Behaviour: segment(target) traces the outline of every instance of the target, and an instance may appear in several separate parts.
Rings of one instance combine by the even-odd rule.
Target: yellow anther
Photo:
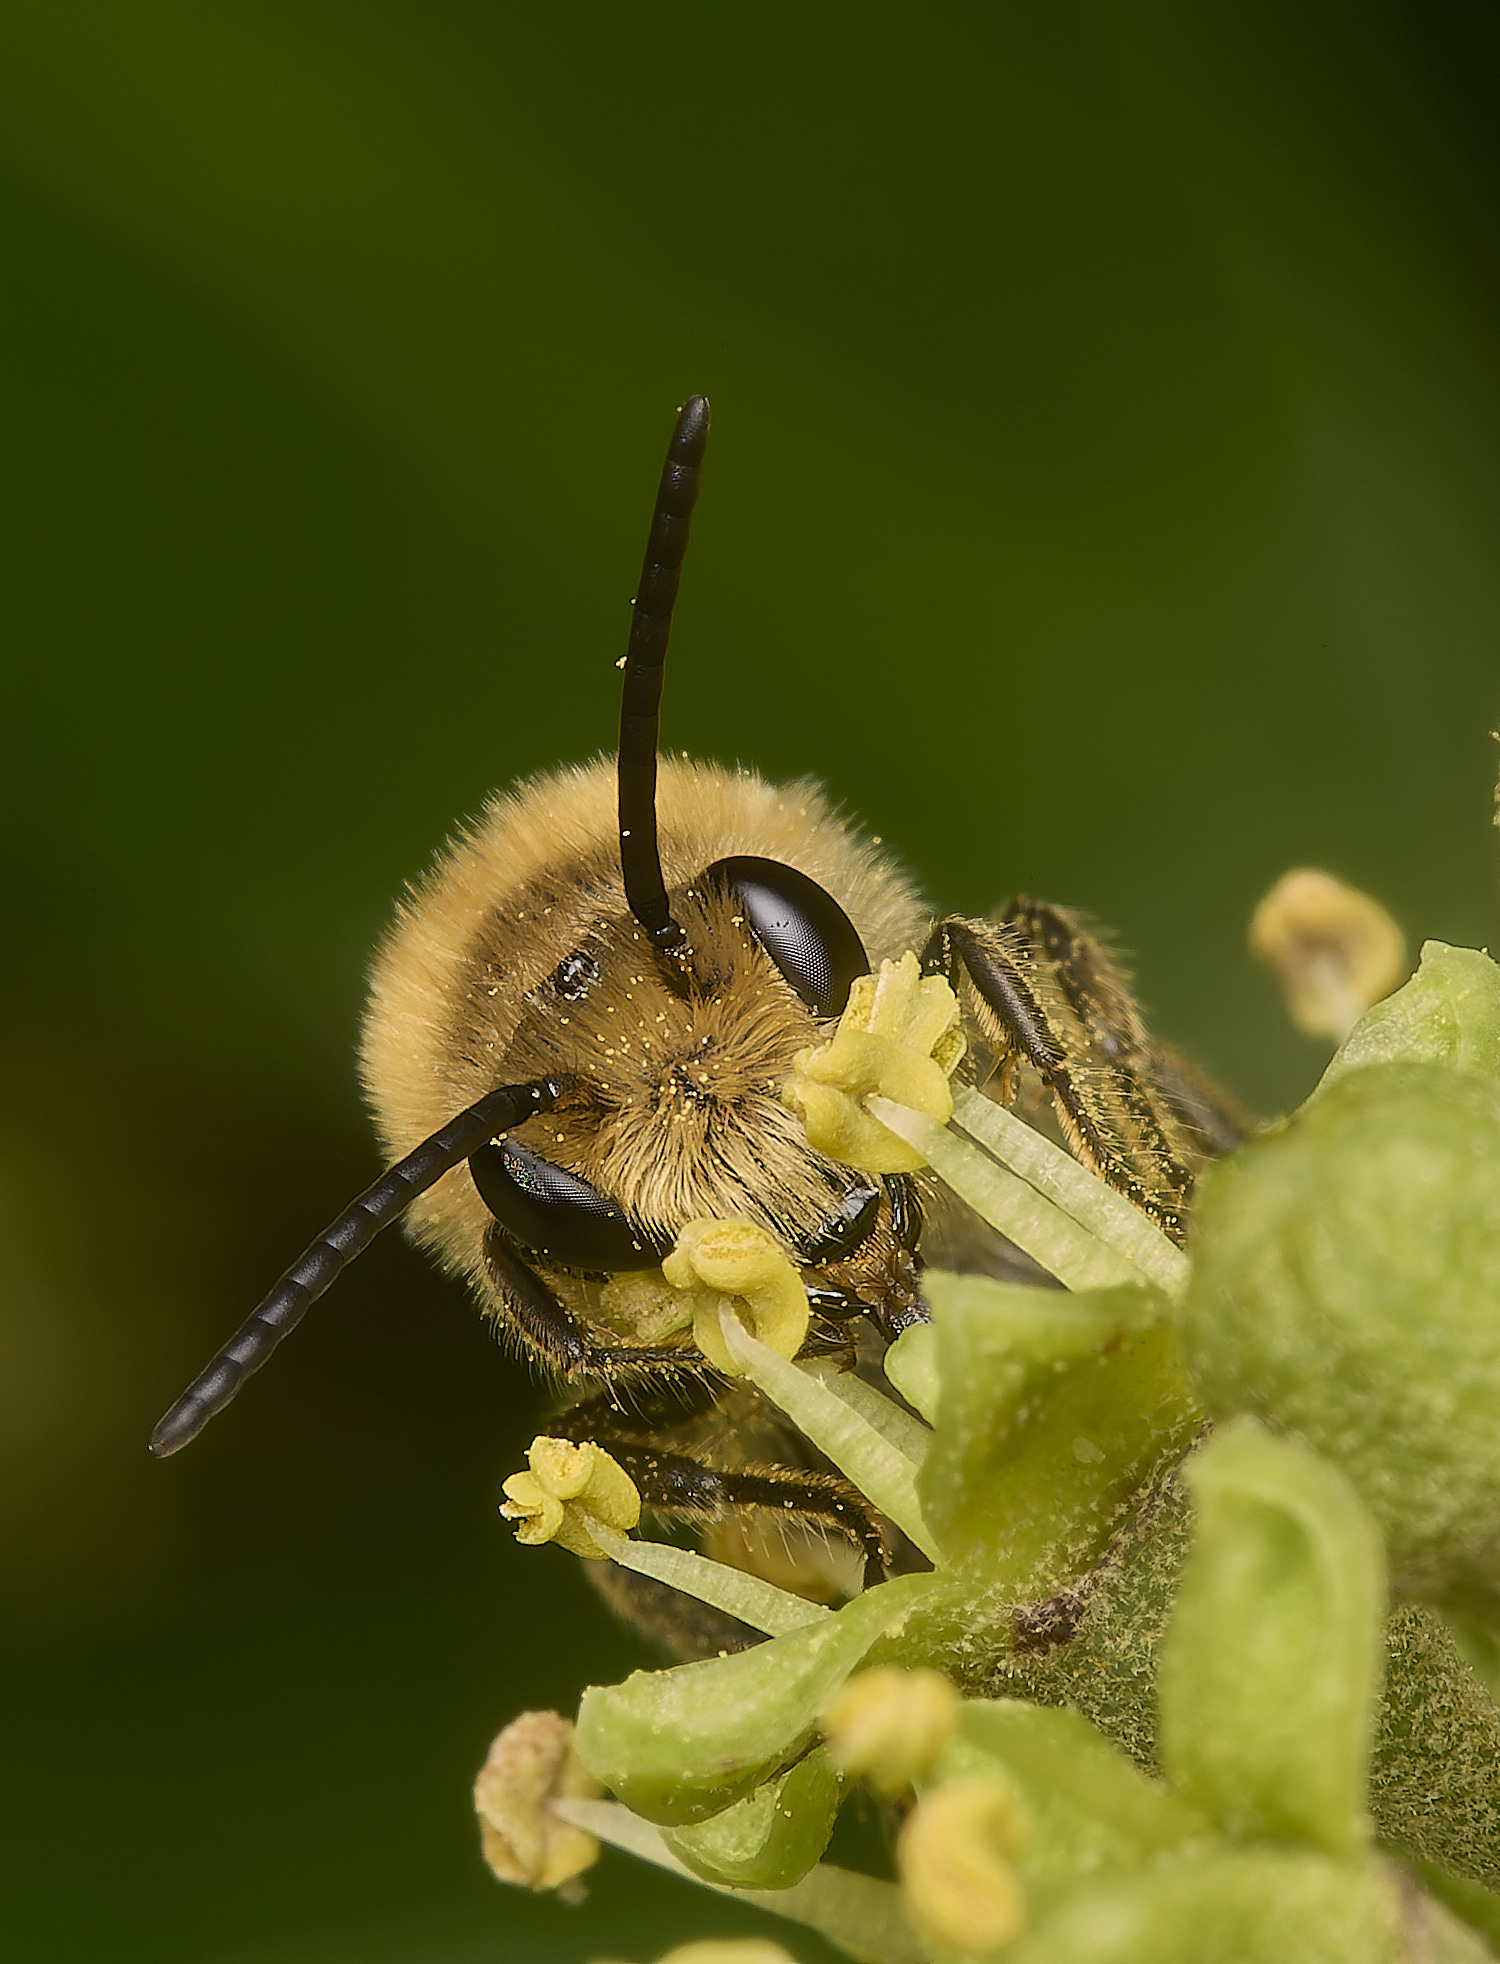
[[[959,1695],[943,1675],[927,1667],[909,1670],[879,1665],[850,1679],[828,1701],[820,1720],[834,1763],[843,1771],[866,1781],[879,1794],[892,1798],[931,1770],[954,1735],[960,1707]]]
[[[964,1052],[957,999],[942,977],[922,977],[916,956],[909,952],[897,963],[883,962],[878,973],[857,979],[832,1041],[796,1054],[792,1077],[783,1087],[783,1102],[803,1118],[810,1143],[819,1151],[863,1171],[887,1173],[916,1171],[926,1163],[917,1151],[874,1119],[864,1108],[864,1098],[876,1093],[945,1125],[952,1116],[951,1074]]]
[[[517,1523],[517,1538],[526,1546],[554,1540],[569,1551],[587,1559],[608,1559],[590,1529],[596,1524],[623,1534],[638,1524],[641,1512],[640,1494],[621,1466],[597,1445],[542,1436],[534,1439],[527,1453],[530,1471],[511,1475],[502,1485],[507,1498],[499,1512]]]
[[[597,1861],[600,1850],[597,1838],[564,1821],[551,1810],[554,1799],[596,1799],[604,1789],[580,1762],[573,1746],[573,1726],[553,1711],[524,1713],[498,1735],[475,1782],[474,1797],[484,1859],[499,1880],[539,1890],[559,1888]]]
[[[795,1357],[806,1338],[810,1315],[806,1291],[797,1271],[768,1231],[748,1221],[699,1219],[687,1223],[661,1267],[667,1280],[693,1297],[693,1337],[703,1355],[720,1370],[736,1376],[739,1369],[727,1351],[720,1326],[720,1311],[726,1303],[753,1336],[784,1358]]]
[[[1258,905],[1248,931],[1253,954],[1273,972],[1281,986],[1293,1021],[1306,1033],[1342,1043],[1363,1013],[1404,981],[1408,968],[1404,936],[1395,921],[1375,899],[1321,871],[1301,868],[1284,875]]]
[[[1026,1922],[1024,1897],[1010,1861],[1023,1839],[1025,1822],[1011,1790],[996,1779],[955,1780],[924,1795],[902,1829],[896,1852],[905,1904],[914,1926],[931,1944],[985,1957],[1005,1948],[1019,1936]]]

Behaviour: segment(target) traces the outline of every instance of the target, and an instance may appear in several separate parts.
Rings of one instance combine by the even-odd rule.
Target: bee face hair
[[[913,890],[886,857],[833,815],[815,785],[772,786],[751,773],[674,759],[661,766],[656,801],[664,888],[685,931],[695,985],[685,998],[628,906],[615,845],[614,774],[608,761],[547,775],[495,800],[477,828],[454,843],[408,900],[376,961],[362,1049],[363,1078],[387,1156],[397,1159],[494,1084],[498,1068],[530,1078],[534,1059],[588,1087],[576,1110],[529,1122],[519,1136],[549,1160],[580,1173],[658,1238],[703,1215],[752,1218],[795,1246],[828,1214],[831,1164],[813,1152],[779,1095],[794,1052],[817,1039],[818,1021],[760,946],[730,891],[700,884],[705,869],[725,859],[754,855],[792,867],[815,882],[848,917],[873,962],[918,940],[928,920]],[[490,1295],[479,1250],[492,1217],[462,1167],[430,1189],[412,1210],[420,1237]]]

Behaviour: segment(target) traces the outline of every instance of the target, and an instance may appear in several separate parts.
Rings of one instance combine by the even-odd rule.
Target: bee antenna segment
[[[655,802],[660,700],[671,624],[710,425],[707,397],[695,394],[682,407],[667,451],[635,601],[624,669],[618,756],[620,859],[627,904],[658,950],[671,956],[685,951],[684,932],[671,915],[658,850]]]
[[[573,1080],[549,1078],[498,1088],[456,1116],[383,1175],[345,1209],[284,1274],[263,1301],[163,1417],[150,1443],[151,1454],[164,1459],[188,1444],[218,1411],[222,1410],[348,1264],[421,1193],[500,1133],[538,1112],[552,1111]]]

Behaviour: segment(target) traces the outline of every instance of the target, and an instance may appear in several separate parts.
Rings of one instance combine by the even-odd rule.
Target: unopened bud
[[[896,1852],[905,1905],[914,1925],[932,1944],[979,1956],[993,1955],[1015,1941],[1025,1925],[1025,1900],[1010,1860],[1021,1844],[1025,1827],[1018,1803],[1008,1787],[993,1778],[950,1782],[924,1795],[902,1829]]]
[[[893,1797],[932,1769],[953,1736],[961,1704],[957,1692],[942,1674],[926,1667],[909,1670],[880,1665],[852,1677],[826,1703],[820,1721],[834,1763],[845,1773],[865,1780],[880,1796]]]
[[[474,1804],[479,1821],[483,1858],[498,1880],[538,1890],[557,1889],[597,1861],[600,1850],[598,1839],[558,1817],[551,1808],[556,1799],[594,1799],[604,1793],[601,1785],[585,1768],[573,1748],[573,1726],[554,1712],[531,1712],[519,1716],[496,1737],[474,1785]]]
[[[517,1523],[517,1539],[530,1547],[555,1539],[561,1546],[586,1559],[607,1559],[607,1550],[598,1544],[590,1529],[597,1523],[622,1534],[638,1524],[641,1513],[640,1493],[622,1467],[599,1446],[542,1436],[533,1440],[527,1452],[530,1471],[511,1475],[502,1485],[507,1498],[499,1512]]]
[[[883,960],[879,972],[856,979],[832,1041],[795,1054],[792,1077],[783,1088],[783,1102],[802,1117],[813,1148],[861,1170],[883,1173],[916,1171],[926,1163],[919,1153],[867,1112],[863,1099],[876,1093],[946,1126],[953,1113],[949,1079],[964,1051],[957,999],[943,977],[922,977],[916,954],[906,953],[898,964]]]
[[[1377,901],[1322,871],[1301,868],[1284,875],[1259,904],[1252,919],[1249,938],[1252,952],[1278,978],[1294,1023],[1306,1033],[1342,1042],[1367,1009],[1390,993],[1407,975],[1405,938],[1394,920]]]
[[[737,1376],[740,1367],[730,1357],[720,1330],[719,1313],[726,1302],[753,1336],[784,1358],[794,1358],[806,1340],[811,1308],[800,1275],[772,1236],[750,1221],[700,1218],[687,1223],[661,1267],[668,1282],[693,1295],[693,1337],[703,1355],[719,1370]]]

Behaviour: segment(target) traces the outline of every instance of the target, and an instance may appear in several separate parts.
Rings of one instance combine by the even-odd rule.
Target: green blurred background
[[[396,1236],[363,1260],[243,1402],[181,1459],[147,1462],[150,1423],[290,1256],[376,1168],[351,1069],[365,958],[401,885],[495,783],[609,746],[629,596],[673,406],[702,387],[717,423],[668,685],[669,742],[776,774],[814,772],[907,858],[939,904],[978,910],[1020,885],[1088,908],[1119,931],[1155,1021],[1265,1112],[1297,1099],[1320,1067],[1243,951],[1252,904],[1289,864],[1320,863],[1379,894],[1412,934],[1483,944],[1496,925],[1493,728],[1500,705],[1500,16],[1480,4],[807,5],[519,5],[355,0],[10,0],[0,70],[7,724],[0,1370],[3,1927],[17,1957],[177,1964],[427,1964],[654,1955],[673,1938],[759,1920],[608,1856],[581,1910],[501,1890],[477,1864],[467,1784],[500,1724],[642,1662],[562,1554],[520,1552],[493,1511],[543,1398]]]

